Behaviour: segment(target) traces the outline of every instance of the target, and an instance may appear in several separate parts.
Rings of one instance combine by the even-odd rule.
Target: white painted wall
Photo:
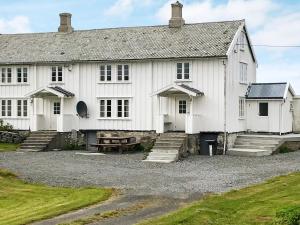
[[[294,132],[300,132],[300,96],[296,96],[295,98],[294,96],[293,102],[294,110],[293,115],[294,113]]]
[[[254,61],[251,53],[249,45],[245,45],[244,49],[241,48],[241,45],[239,45],[241,36],[244,31],[240,31],[237,35],[233,49],[229,52],[228,56],[228,60],[226,82],[226,91],[227,89],[226,97],[227,95],[226,102],[226,125],[228,133],[234,132],[245,131],[247,127],[246,118],[239,118],[239,97],[244,97],[246,93],[248,85],[256,82],[256,69],[257,65]],[[240,83],[240,62],[247,63],[247,84]],[[251,113],[246,110],[246,114]]]

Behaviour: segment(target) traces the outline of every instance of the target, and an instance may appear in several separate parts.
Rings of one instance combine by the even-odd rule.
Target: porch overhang
[[[185,84],[176,84],[176,83],[167,86],[153,93],[152,96],[156,96],[155,95],[159,96],[166,97],[179,94],[185,94],[193,97],[202,96],[204,95],[204,93],[200,91]]]
[[[40,98],[56,96],[62,98],[71,98],[75,96],[74,94],[58,86],[47,86],[49,87],[44,87],[36,90],[25,95],[25,97],[34,98]]]

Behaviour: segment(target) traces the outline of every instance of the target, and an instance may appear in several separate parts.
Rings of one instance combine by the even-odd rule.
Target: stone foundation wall
[[[281,148],[285,148],[285,147],[294,151],[296,151],[300,150],[300,142],[298,141],[288,141],[286,142],[279,147]]]
[[[79,131],[75,131],[69,132],[58,133],[56,137],[52,140],[47,149],[48,150],[56,150],[54,149],[61,150],[74,150],[81,149],[81,150],[85,149],[86,141],[85,134]]]
[[[97,133],[97,137],[112,137],[117,136],[115,137],[121,136],[128,137],[133,136],[131,137],[136,137],[137,142],[140,142],[145,151],[150,151],[152,148],[159,134],[158,134],[154,131],[98,131]]]

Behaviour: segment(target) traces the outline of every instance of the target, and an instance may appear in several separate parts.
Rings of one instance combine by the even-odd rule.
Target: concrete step
[[[148,155],[147,160],[164,160],[175,161],[179,160],[175,157],[165,156],[149,156]]]
[[[155,143],[159,144],[157,143],[166,144],[166,143],[169,144],[167,143],[181,144],[182,143],[184,139],[179,139],[169,140],[165,140],[157,139]]]
[[[155,143],[155,147],[162,148],[168,147],[171,148],[175,148],[177,149],[181,147],[182,145],[182,143],[163,143],[165,144],[159,143]]]
[[[163,153],[168,153],[179,154],[179,150],[170,149],[172,150],[166,149],[152,149],[152,152]]]
[[[252,144],[256,145],[267,144],[273,145],[277,145],[281,142],[280,141],[274,140],[246,140],[236,139],[235,144],[245,144],[252,145]]]
[[[174,149],[177,150],[175,149],[180,149],[181,146],[175,145],[170,145],[172,144],[168,145],[154,145],[153,149],[172,149],[170,150]]]
[[[226,153],[227,155],[236,156],[246,156],[253,157],[268,156],[272,154],[272,150],[258,149],[246,149],[234,148],[230,148]]]
[[[260,149],[269,150],[273,150],[271,151],[275,150],[276,146],[277,145],[257,145],[259,146],[253,145],[234,145],[234,148],[247,149]]]
[[[27,139],[22,143],[30,143],[34,144],[45,143],[49,143],[49,141],[53,140],[51,139]]]
[[[147,159],[142,161],[144,162],[159,163],[171,163],[175,161],[171,160],[153,160]]]
[[[264,137],[248,136],[238,136],[237,139],[246,140],[271,140],[280,141],[280,138]]]
[[[178,159],[178,155],[177,153],[173,153],[157,152],[150,152],[148,156],[151,157],[165,157],[174,158]]]
[[[19,148],[18,151],[23,152],[39,152],[44,150],[42,149],[25,149]]]

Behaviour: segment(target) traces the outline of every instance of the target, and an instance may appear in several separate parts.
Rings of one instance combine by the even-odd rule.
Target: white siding
[[[246,45],[243,51],[238,43],[239,43],[239,37],[236,41],[236,44],[231,52],[229,52],[228,59],[227,71],[226,82],[226,97],[227,95],[226,102],[226,123],[227,131],[231,133],[232,132],[246,131],[246,119],[239,119],[239,97],[245,96],[249,83],[256,83],[256,64],[253,59],[250,49],[249,45]],[[247,63],[247,84],[240,83],[240,63]],[[246,111],[246,114],[251,113]]]
[[[293,99],[294,113],[293,111],[294,117],[294,131],[296,132],[300,132],[300,96],[298,96]]]

